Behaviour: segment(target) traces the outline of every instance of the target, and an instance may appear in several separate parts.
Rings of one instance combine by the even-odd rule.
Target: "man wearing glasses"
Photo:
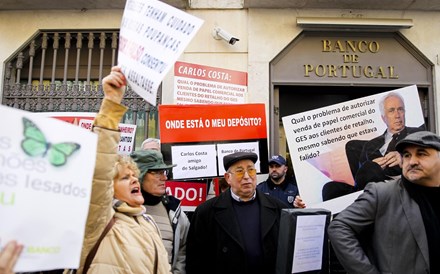
[[[281,209],[288,207],[284,203],[257,190],[256,186],[257,182],[255,163],[259,157],[254,153],[238,152],[224,156],[223,162],[226,172],[224,176],[230,188],[218,196],[209,200],[198,206],[193,216],[188,236],[187,249],[187,274],[200,273],[275,273],[275,266],[277,249],[279,225]]]
[[[141,192],[144,198],[144,205],[148,214],[152,215],[161,232],[162,240],[167,251],[173,274],[180,274],[185,273],[186,247],[187,236],[190,224],[186,215],[181,209],[181,201],[177,198],[166,193],[166,183],[168,172],[175,165],[165,165],[161,152],[151,149],[132,152],[131,156],[136,163],[140,171],[139,181],[142,182],[142,187]]]

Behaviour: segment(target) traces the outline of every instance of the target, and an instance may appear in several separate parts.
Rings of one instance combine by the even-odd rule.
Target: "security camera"
[[[225,40],[227,42],[232,45],[234,45],[239,39],[230,34],[224,30],[218,27],[215,27],[213,31],[213,37],[218,40],[221,39]]]

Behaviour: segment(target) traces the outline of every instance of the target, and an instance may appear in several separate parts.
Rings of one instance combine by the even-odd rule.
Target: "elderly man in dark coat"
[[[192,219],[187,244],[187,273],[226,273],[230,274],[263,273],[274,273],[277,249],[280,216],[281,210],[288,206],[277,199],[256,190],[257,181],[255,163],[259,157],[254,153],[238,152],[224,156],[223,160],[226,172],[224,176],[231,188],[217,197],[209,200],[197,207]]]

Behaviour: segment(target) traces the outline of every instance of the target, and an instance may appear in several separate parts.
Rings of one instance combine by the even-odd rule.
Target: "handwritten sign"
[[[122,155],[129,155],[134,149],[134,143],[136,131],[136,125],[119,123],[120,139],[118,147],[118,153]],[[92,130],[93,122],[93,120],[85,119],[81,119],[79,122],[79,126],[88,130]]]
[[[157,0],[127,0],[121,24],[119,42],[119,47],[118,62],[128,81],[133,90],[152,105],[156,105],[156,100],[157,90],[161,82],[174,63],[195,35],[201,26],[203,22],[202,20]]]
[[[19,272],[69,268],[78,268],[85,224],[89,206],[92,179],[95,163],[97,136],[76,126],[51,118],[46,118],[0,105],[0,115],[7,118],[0,120],[0,127],[3,129],[0,134],[0,218],[2,222],[0,229],[1,245],[11,240],[16,240],[24,244],[24,249],[17,263],[15,271]]]

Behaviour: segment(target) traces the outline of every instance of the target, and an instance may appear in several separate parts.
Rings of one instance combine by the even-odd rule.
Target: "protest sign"
[[[255,152],[259,157],[259,161],[255,164],[258,171],[267,172],[267,134],[264,104],[238,104],[234,105],[159,105],[160,136],[164,158],[178,165],[173,168],[173,179],[203,178],[223,176],[224,172],[223,163],[223,156],[232,153],[240,151]]]
[[[327,230],[331,217],[331,212],[324,209],[283,209],[281,213],[277,253],[277,273],[283,274],[304,273],[328,273],[329,260]]]
[[[261,154],[259,152],[259,144],[256,140],[255,142],[240,142],[239,151],[236,145],[237,144],[219,144],[217,145],[218,151],[217,151],[219,159],[223,159],[223,157],[229,154],[241,151],[256,153],[257,155]],[[226,172],[223,165],[223,161],[219,161],[218,166],[219,174],[222,175]],[[255,168],[256,168],[258,173],[262,172],[261,171],[260,164],[261,166],[261,161],[260,156],[259,158],[255,164]],[[263,163],[264,161],[266,159],[263,159]]]
[[[161,143],[179,143],[200,142],[256,139],[267,138],[267,133],[264,104],[239,104],[235,105],[159,105]]]
[[[80,120],[84,119],[88,120],[92,120],[96,117],[96,113],[90,112],[40,112],[32,114],[36,116],[46,117],[50,117],[70,123],[70,124],[79,125]]]
[[[162,80],[202,25],[202,20],[182,11],[157,0],[127,0],[121,24],[119,42],[118,63],[121,67],[131,88],[144,99],[152,105],[156,105],[156,100],[157,90]]]
[[[129,155],[134,149],[134,145],[136,130],[136,125],[119,123],[120,139],[118,146],[118,153],[122,155]],[[88,130],[92,130],[93,122],[93,120],[85,119],[81,119],[79,122],[79,126]]]
[[[309,111],[288,116],[282,118],[293,166],[301,195],[309,207],[322,202],[322,189],[325,184],[332,181],[342,182],[353,185],[354,181],[347,158],[345,147],[346,143],[351,140],[370,140],[384,133],[387,128],[381,116],[379,102],[387,92]],[[424,124],[423,116],[416,85],[403,88],[392,91],[400,94],[405,101],[406,126],[419,127]]]
[[[214,144],[208,145],[198,145],[176,146],[171,147],[172,159],[178,159],[179,167],[173,169],[173,178],[187,178],[212,177],[217,176],[217,169],[216,162],[211,159],[216,159],[217,153],[216,148]]]
[[[175,181],[167,181],[166,184],[167,193],[181,200],[181,204],[182,210],[187,211],[194,211],[197,206],[202,202],[206,201],[207,193],[207,186],[206,182],[197,182],[187,181],[183,182]]]
[[[93,123],[96,113],[82,112],[42,112],[40,113],[35,113],[34,115],[45,117],[52,117],[81,127],[90,131],[92,130]],[[132,124],[120,123],[118,126],[121,134],[121,138],[118,147],[118,153],[122,155],[128,155],[134,150],[136,131],[137,126]]]
[[[0,226],[1,246],[11,240],[16,240],[24,245],[23,251],[14,270],[18,272],[70,268],[75,268],[79,266],[80,255],[84,234],[84,228],[88,212],[91,190],[91,186],[95,163],[97,139],[96,135],[78,127],[52,118],[47,118],[11,108],[0,106],[0,115],[5,118],[0,121],[0,127],[3,129],[0,134],[0,218],[3,222]]]
[[[231,70],[201,65],[182,62],[176,62],[174,68],[174,98],[176,104],[241,104],[246,103],[247,89],[247,73],[245,72]]]

